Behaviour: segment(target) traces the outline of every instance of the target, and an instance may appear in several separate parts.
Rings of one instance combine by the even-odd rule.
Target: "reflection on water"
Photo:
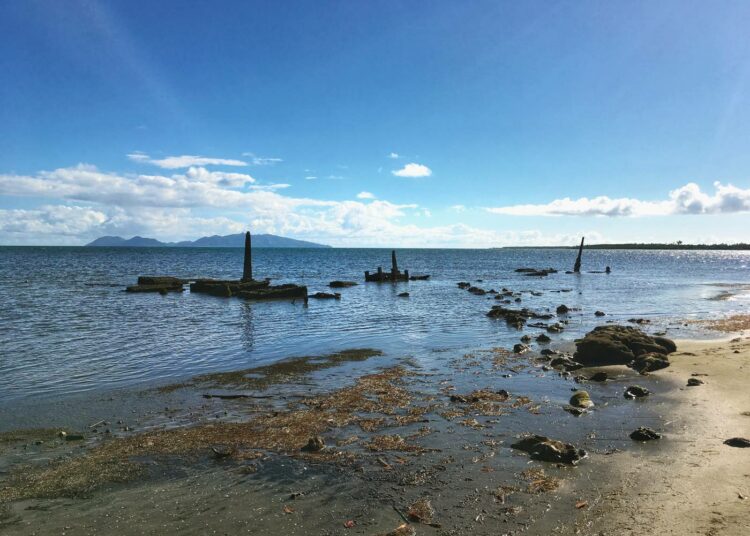
[[[295,355],[315,355],[348,348],[374,347],[393,355],[422,357],[435,348],[511,346],[521,334],[484,316],[494,302],[491,296],[475,296],[457,288],[457,281],[468,281],[485,289],[524,291],[520,305],[537,310],[553,309],[562,303],[579,310],[571,314],[569,328],[556,339],[570,340],[599,323],[610,320],[623,322],[634,316],[651,318],[653,330],[669,327],[672,337],[687,336],[690,328],[673,322],[678,319],[744,310],[749,282],[747,252],[585,251],[583,271],[613,267],[613,274],[565,274],[576,256],[574,250],[399,250],[399,265],[415,273],[430,273],[431,280],[381,285],[363,283],[363,271],[389,263],[390,251],[369,249],[257,249],[254,256],[256,274],[279,282],[301,282],[313,292],[327,289],[327,283],[333,279],[355,280],[360,285],[339,290],[342,300],[311,300],[308,307],[288,302],[253,303],[192,294],[132,295],[121,291],[141,274],[164,274],[188,277],[239,277],[242,265],[242,249],[156,249],[3,247],[0,254],[0,405],[34,397],[50,397],[101,389],[170,382],[208,371],[245,368]],[[562,272],[542,278],[527,277],[512,271],[520,266],[556,267]],[[720,292],[732,292],[733,300],[711,300]],[[604,310],[608,316],[598,320],[593,311]],[[408,289],[411,297],[398,299],[397,294]]]

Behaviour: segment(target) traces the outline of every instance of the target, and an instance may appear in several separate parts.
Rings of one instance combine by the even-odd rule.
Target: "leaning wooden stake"
[[[392,261],[391,278],[395,281],[398,277],[399,274],[398,269],[395,250],[392,250]]]
[[[253,281],[252,272],[252,265],[251,242],[251,235],[249,231],[247,231],[245,237],[244,261],[242,281]]]
[[[581,260],[584,243],[584,238],[586,237],[582,237],[581,244],[580,243],[578,254],[574,265],[573,272],[576,273],[580,273],[581,264]]]

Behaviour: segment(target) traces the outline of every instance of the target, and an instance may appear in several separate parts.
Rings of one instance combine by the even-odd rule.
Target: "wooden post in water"
[[[245,234],[244,260],[242,281],[253,281],[252,272],[252,265],[251,242],[251,235],[249,231]]]
[[[391,277],[394,282],[397,279],[398,275],[398,269],[395,250],[392,250],[392,262]]]
[[[582,237],[581,244],[580,243],[578,254],[574,265],[573,272],[576,273],[580,273],[581,264],[581,260],[584,243],[584,238],[586,237]]]

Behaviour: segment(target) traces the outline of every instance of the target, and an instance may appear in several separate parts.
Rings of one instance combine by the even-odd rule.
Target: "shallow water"
[[[567,330],[553,339],[567,342],[606,320],[626,321],[629,317],[649,317],[651,331],[668,329],[671,337],[707,336],[695,327],[681,324],[685,318],[718,316],[746,309],[750,299],[750,255],[746,252],[617,251],[585,251],[583,271],[612,267],[613,274],[565,275],[575,256],[574,250],[398,250],[399,265],[414,274],[430,273],[431,280],[382,285],[362,283],[363,271],[389,265],[390,251],[373,249],[254,249],[255,277],[307,284],[311,293],[327,289],[327,282],[336,279],[360,281],[358,286],[341,290],[341,301],[310,301],[308,306],[286,302],[253,303],[192,294],[128,294],[122,291],[141,274],[166,274],[185,277],[237,278],[242,266],[242,249],[2,247],[0,251],[0,410],[46,400],[60,401],[114,389],[174,382],[202,372],[245,368],[296,355],[310,355],[357,347],[375,347],[391,355],[435,360],[433,350],[510,346],[518,340],[519,332],[484,316],[495,302],[491,296],[475,296],[456,287],[458,281],[470,281],[483,289],[539,290],[541,297],[525,293],[519,305],[542,311],[563,303],[581,310],[573,313]],[[523,266],[560,268],[561,272],[544,278],[527,277],[512,271]],[[608,316],[596,319],[594,310],[604,310]],[[398,298],[397,294],[408,289],[411,298]]]

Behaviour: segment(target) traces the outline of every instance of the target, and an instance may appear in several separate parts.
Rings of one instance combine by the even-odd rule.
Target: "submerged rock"
[[[531,349],[528,345],[520,343],[516,343],[513,348],[513,352],[517,354],[522,354],[527,352]]]
[[[569,314],[570,310],[566,305],[562,304],[563,305],[559,305],[556,309],[556,313],[559,315]]]
[[[634,431],[630,434],[630,438],[635,441],[645,441],[656,440],[661,439],[662,435],[650,428],[644,427],[640,427]]]
[[[725,440],[723,443],[729,446],[739,448],[750,448],[750,440],[740,437],[735,437]]]
[[[482,289],[478,287],[472,286],[468,288],[468,292],[469,292],[475,295],[485,295],[487,292],[483,289]]]
[[[589,408],[595,406],[589,395],[587,391],[577,391],[571,398],[569,402],[571,406],[584,409]]]
[[[547,335],[543,333],[536,337],[536,341],[540,343],[549,343],[552,339]]]
[[[573,445],[554,440],[544,436],[536,435],[532,435],[526,437],[511,445],[511,448],[528,452],[531,458],[535,460],[575,465],[579,461],[588,455],[585,450],[577,448]]]
[[[576,341],[575,360],[587,366],[627,365],[644,355],[660,355],[662,360],[668,362],[666,355],[675,351],[676,347],[673,341],[660,337],[652,337],[638,329],[630,326],[608,325],[598,327],[591,331],[584,337]],[[642,366],[648,367],[653,366],[644,362]]]
[[[337,280],[335,281],[331,281],[328,286],[331,288],[345,288],[354,286],[358,285],[358,283],[353,281],[341,281]]]
[[[633,399],[645,397],[649,395],[650,391],[646,388],[637,385],[633,386],[628,386],[624,392],[624,397],[627,399]]]
[[[301,448],[302,451],[307,452],[319,452],[325,448],[325,443],[322,437],[318,436],[314,436],[309,439],[307,444]]]
[[[644,375],[654,371],[663,369],[669,367],[669,362],[666,355],[652,352],[637,357],[635,360],[628,364],[629,367]]]
[[[596,310],[598,311],[595,311],[594,315],[598,317],[601,317],[606,315],[607,314],[600,310]]]
[[[566,356],[562,356],[554,358],[550,361],[550,366],[557,368],[562,368],[568,371],[579,370],[577,369],[583,368],[583,365],[579,363],[574,361]]]
[[[687,382],[687,386],[699,386],[704,384],[705,383],[701,380],[697,378],[689,378]]]
[[[531,342],[532,340],[531,336],[527,334],[525,335],[523,335],[520,339],[522,343],[527,344]]]
[[[410,295],[410,293],[408,292],[403,292],[396,295],[399,297],[409,297]]]
[[[335,299],[337,300],[341,298],[341,294],[339,293],[334,293],[318,292],[314,294],[313,294],[309,297],[313,298],[318,299]]]
[[[462,289],[467,289],[471,287],[471,283],[467,282],[461,282],[457,283],[457,286]]]

